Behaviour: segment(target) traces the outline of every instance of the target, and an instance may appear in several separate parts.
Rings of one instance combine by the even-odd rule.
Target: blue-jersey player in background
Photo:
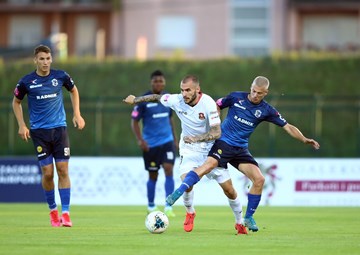
[[[174,125],[172,117],[172,112],[171,108],[163,106],[160,102],[144,102],[135,106],[132,113],[131,127],[137,139],[138,144],[143,152],[143,156],[145,167],[149,174],[147,185],[148,213],[159,209],[155,204],[155,197],[156,185],[158,177],[158,172],[161,166],[164,170],[165,174],[165,197],[171,194],[174,190],[174,185],[173,170],[175,159],[175,138]],[[143,95],[158,94],[163,94],[166,82],[164,74],[161,71],[157,70],[150,75],[151,89]],[[171,206],[164,201],[165,205],[164,211],[170,218],[175,216]],[[142,121],[142,131],[140,125],[140,121]]]
[[[80,130],[84,128],[85,122],[80,113],[80,102],[78,90],[70,76],[65,72],[61,70],[55,70],[50,68],[52,61],[51,51],[49,47],[41,45],[34,49],[34,62],[36,65],[36,70],[20,79],[14,91],[14,96],[12,106],[18,123],[19,129],[18,133],[21,138],[26,141],[31,138],[34,145],[42,172],[42,185],[50,211],[50,221],[52,226],[57,227],[61,226],[71,227],[72,223],[70,219],[70,180],[68,170],[68,163],[70,156],[70,150],[69,139],[66,127],[66,117],[63,102],[63,87],[70,92],[70,96],[73,110],[73,124]],[[62,214],[60,218],[55,200],[54,181],[54,165],[53,161],[55,161],[56,168],[59,179],[58,186],[62,208]],[[27,95],[30,126],[30,131],[25,123],[21,103],[25,96]]]
[[[189,172],[178,189],[175,190],[171,195],[167,197],[167,202],[172,205],[187,189],[195,184],[206,174],[216,167],[220,166],[226,168],[229,163],[249,178],[252,182],[252,187],[249,189],[247,210],[244,219],[244,224],[250,231],[259,231],[253,216],[260,202],[262,190],[264,185],[265,179],[260,170],[256,161],[250,153],[248,149],[248,139],[258,125],[263,121],[271,122],[281,127],[290,135],[305,144],[311,145],[316,149],[320,148],[319,143],[312,139],[305,137],[298,128],[290,124],[282,117],[278,111],[263,99],[268,94],[269,80],[265,77],[259,76],[254,79],[249,92],[233,92],[226,96],[217,100],[217,104],[220,109],[229,108],[227,115],[221,126],[222,135],[215,143],[209,153],[206,162],[201,166],[194,170]]]

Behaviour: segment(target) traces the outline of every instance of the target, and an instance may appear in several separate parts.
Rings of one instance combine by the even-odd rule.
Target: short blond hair
[[[253,80],[252,85],[254,85],[260,87],[265,87],[267,90],[268,88],[270,84],[269,79],[263,76],[258,76]]]

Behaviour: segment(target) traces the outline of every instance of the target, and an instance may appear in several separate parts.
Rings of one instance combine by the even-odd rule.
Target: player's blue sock
[[[59,191],[62,207],[62,213],[67,212],[69,212],[70,206],[70,188],[65,188],[63,189],[59,189]]]
[[[154,199],[155,199],[155,195],[156,181],[151,179],[150,178],[147,182],[147,192],[148,202],[148,206],[151,207],[155,206]]]
[[[171,194],[174,190],[174,180],[173,176],[166,176],[165,179],[165,189],[166,197]]]
[[[190,171],[185,177],[185,178],[180,186],[177,190],[181,192],[182,195],[187,189],[188,189],[197,183],[200,179],[196,172],[192,171]]]
[[[256,195],[248,193],[248,203],[246,212],[245,217],[245,218],[250,217],[252,217],[256,210],[259,204],[261,199],[261,195]]]
[[[52,190],[48,191],[44,190],[46,200],[48,204],[50,210],[53,210],[57,208],[57,206],[55,200],[55,194],[54,190]]]

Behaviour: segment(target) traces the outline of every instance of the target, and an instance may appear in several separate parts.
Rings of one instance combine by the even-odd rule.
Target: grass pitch
[[[204,254],[208,255],[243,254],[262,254],[266,255],[277,254],[325,255],[339,254],[343,255],[360,254],[360,208],[356,207],[310,207],[259,207],[255,218],[260,229],[259,232],[246,235],[235,235],[234,222],[232,212],[229,207],[218,207],[198,206],[194,230],[189,233],[183,231],[184,210],[182,206],[175,207],[176,218],[170,218],[170,226],[164,234],[149,234],[144,225],[146,206],[72,206],[71,215],[74,226],[70,228],[54,228],[50,226],[47,206],[43,204],[0,204],[0,253],[5,255],[12,254],[41,255],[49,254],[54,255],[91,254],[144,255],[165,255]]]

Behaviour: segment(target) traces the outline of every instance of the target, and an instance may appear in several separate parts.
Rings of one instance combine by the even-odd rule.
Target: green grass
[[[257,223],[260,228],[259,232],[246,235],[235,235],[234,222],[231,210],[227,207],[212,207],[198,206],[194,230],[190,233],[184,232],[182,228],[184,210],[181,206],[175,207],[176,218],[171,218],[168,230],[162,234],[150,234],[145,228],[144,224],[145,214],[145,206],[72,206],[71,215],[74,226],[70,228],[51,228],[48,217],[48,211],[45,204],[0,204],[0,254],[54,255],[91,254],[149,255],[156,254],[179,255],[204,254],[208,255],[243,254],[285,254],[320,255],[339,254],[343,255],[360,254],[360,208],[356,207],[310,207],[260,207],[256,214]]]

